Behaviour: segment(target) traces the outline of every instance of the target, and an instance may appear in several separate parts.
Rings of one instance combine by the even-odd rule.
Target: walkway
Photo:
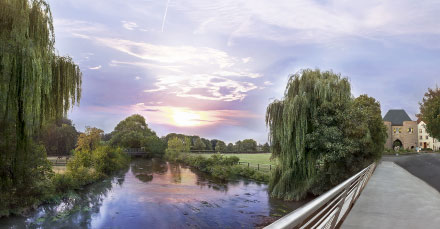
[[[346,219],[341,228],[370,228],[374,229],[385,228],[439,228],[440,222],[440,193],[423,181],[411,174],[401,167],[390,161],[383,161],[377,166],[376,170]]]

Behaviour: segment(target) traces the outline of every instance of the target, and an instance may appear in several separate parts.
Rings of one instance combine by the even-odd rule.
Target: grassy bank
[[[221,155],[228,156],[233,156],[238,157],[240,162],[248,162],[252,164],[267,164],[276,165],[276,164],[274,160],[270,160],[271,154],[271,153],[256,153],[252,154],[223,154]],[[207,157],[214,155],[215,154],[191,154],[194,155],[199,155]]]
[[[258,171],[254,169],[238,165],[240,159],[235,156],[227,156],[218,154],[208,155],[181,154],[173,160],[180,162],[195,168],[203,172],[210,174],[215,177],[225,180],[232,179],[236,179],[241,177],[251,179],[256,181],[268,183],[269,179],[269,174],[264,172]]]
[[[45,179],[41,181],[37,188],[30,188],[27,195],[18,196],[13,191],[6,193],[2,193],[2,197],[7,202],[3,202],[0,209],[0,217],[11,215],[22,215],[42,204],[57,202],[71,194],[76,190],[80,189],[84,186],[90,184],[107,177],[129,165],[130,158],[120,149],[113,148],[108,146],[100,146],[95,149],[90,151],[76,151],[73,157],[71,157],[66,166],[51,166],[52,163],[46,159],[47,168],[44,170],[45,174]]]

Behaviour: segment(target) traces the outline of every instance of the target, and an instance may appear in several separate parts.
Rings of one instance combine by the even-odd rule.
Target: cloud
[[[234,57],[223,51],[216,49],[205,47],[183,46],[174,46],[156,45],[144,42],[137,42],[121,39],[98,37],[84,35],[83,38],[92,40],[99,44],[119,51],[128,55],[140,59],[140,61],[122,61],[112,60],[109,66],[133,65],[145,68],[149,72],[156,76],[155,88],[145,89],[145,92],[157,92],[161,91],[181,97],[188,97],[206,100],[229,101],[241,100],[245,98],[248,92],[259,87],[247,79],[262,77],[259,73],[251,72],[243,66],[244,64],[241,58]]]
[[[133,22],[125,21],[121,21],[121,24],[122,22],[124,28],[128,30],[133,30],[138,27],[137,23]]]
[[[142,78],[138,76],[137,77],[136,75],[135,80],[140,80]]]
[[[248,37],[267,40],[286,41],[290,43],[326,43],[347,38],[363,38],[380,40],[392,36],[416,34],[440,34],[440,21],[437,16],[440,9],[439,1],[429,0],[425,1],[395,0],[381,1],[377,0],[367,1],[354,1],[336,0],[322,1],[300,0],[279,0],[273,1],[257,0],[253,1],[239,0],[205,1],[201,0],[191,0],[183,2],[177,2],[175,8],[184,12],[197,26],[194,32],[199,34],[218,33],[229,35],[231,38]]]
[[[93,70],[98,70],[102,68],[102,66],[100,65],[95,67],[91,67],[88,69]]]

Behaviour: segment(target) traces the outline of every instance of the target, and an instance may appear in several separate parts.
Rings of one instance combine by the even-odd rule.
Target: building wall
[[[411,149],[417,147],[418,143],[418,126],[416,121],[405,121],[402,126],[392,126],[390,122],[385,121],[384,124],[386,125],[387,129],[388,137],[386,142],[385,147],[389,149],[392,149],[393,143],[394,141],[399,140],[402,142],[403,148],[407,149]]]
[[[387,130],[387,137],[388,135],[387,139],[385,143],[385,148],[390,149],[392,149],[392,142],[393,144],[392,137],[392,129],[391,122],[387,121],[384,121],[384,125],[386,126]]]
[[[426,148],[430,148],[436,151],[440,149],[440,142],[436,139],[432,138],[426,131],[425,123],[422,121],[420,121],[418,125],[418,145],[420,148],[424,148],[426,142]]]

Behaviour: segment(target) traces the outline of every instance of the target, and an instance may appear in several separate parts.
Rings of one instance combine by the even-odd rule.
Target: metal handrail
[[[373,163],[355,175],[303,206],[265,227],[268,229],[291,228],[334,228],[339,227],[349,212],[371,176],[377,164]]]

